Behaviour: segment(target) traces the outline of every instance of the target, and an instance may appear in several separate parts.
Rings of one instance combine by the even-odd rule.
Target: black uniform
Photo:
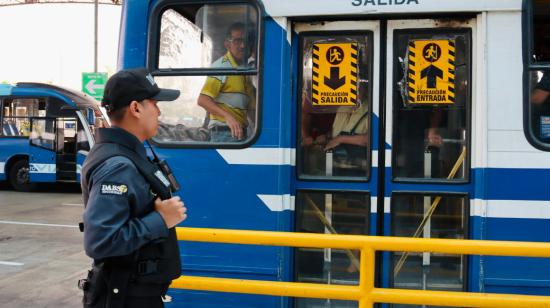
[[[160,214],[154,210],[154,201],[158,196],[162,199],[170,198],[169,184],[156,167],[148,158],[143,144],[133,135],[122,129],[114,128],[99,129],[96,138],[97,142],[90,153],[83,167],[82,174],[82,191],[86,208],[84,214],[84,244],[87,255],[94,259],[94,268],[88,278],[88,288],[96,290],[94,294],[85,294],[85,307],[101,307],[103,301],[111,301],[111,307],[162,307],[160,296],[165,294],[171,280],[180,276],[181,268],[177,239],[174,228],[168,229]],[[104,277],[107,286],[102,286],[98,276]]]

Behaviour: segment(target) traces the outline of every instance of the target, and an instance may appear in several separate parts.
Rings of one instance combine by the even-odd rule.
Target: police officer
[[[147,69],[129,69],[120,71],[111,77],[106,84],[102,105],[106,108],[113,127],[98,129],[96,136],[96,143],[83,166],[82,175],[82,189],[85,206],[83,217],[84,243],[86,254],[95,261],[87,279],[80,280],[79,285],[84,291],[83,307],[163,307],[163,300],[171,280],[180,276],[181,268],[179,251],[174,226],[186,219],[186,208],[178,196],[172,197],[166,177],[147,156],[143,143],[157,133],[159,112],[157,101],[173,101],[180,95],[179,91],[159,88]]]

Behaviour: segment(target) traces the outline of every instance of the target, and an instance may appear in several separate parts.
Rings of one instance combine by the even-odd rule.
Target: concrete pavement
[[[81,307],[81,291],[77,289],[77,280],[84,277],[92,261],[83,253],[82,234],[76,226],[81,219],[83,209],[81,197],[77,185],[64,185],[42,185],[39,192],[25,193],[12,191],[4,185],[0,186],[0,307]]]

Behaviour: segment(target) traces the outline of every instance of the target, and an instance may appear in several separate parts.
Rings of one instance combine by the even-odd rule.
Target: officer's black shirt
[[[158,212],[154,210],[152,202],[154,198],[149,184],[130,160],[122,156],[115,156],[104,161],[93,170],[89,176],[87,187],[82,187],[84,201],[86,206],[83,217],[85,227],[84,238],[85,251],[88,256],[96,260],[109,257],[129,255],[144,245],[154,240],[168,237],[169,231],[164,221]],[[97,142],[114,142],[131,149],[146,158],[146,151],[143,144],[133,135],[120,128],[114,127],[110,128],[99,129],[96,135]]]

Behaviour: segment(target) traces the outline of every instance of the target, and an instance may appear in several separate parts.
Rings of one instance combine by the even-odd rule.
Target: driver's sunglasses
[[[244,45],[248,45],[248,42],[244,42],[246,41],[242,38],[230,38],[232,39],[228,39],[227,41],[234,44],[235,45],[239,46]]]

